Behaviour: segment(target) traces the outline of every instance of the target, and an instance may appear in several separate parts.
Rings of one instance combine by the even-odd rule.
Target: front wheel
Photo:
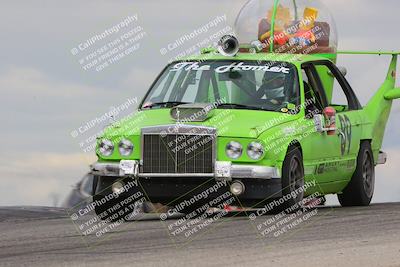
[[[300,150],[297,146],[292,146],[288,148],[288,152],[283,163],[282,174],[282,195],[285,200],[278,210],[284,210],[289,213],[294,212],[301,208],[301,203],[303,199],[304,195],[304,174],[303,159],[302,154]]]
[[[342,194],[338,194],[338,199],[342,207],[357,206],[368,206],[372,199],[374,191],[375,177],[375,168],[372,151],[369,142],[363,142],[360,147],[359,153],[357,159],[357,165],[356,170],[350,182],[344,190],[343,190]]]

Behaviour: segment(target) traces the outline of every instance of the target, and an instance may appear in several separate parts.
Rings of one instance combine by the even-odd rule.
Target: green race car
[[[336,54],[297,55],[256,52],[256,47],[239,47],[236,38],[227,36],[223,40],[219,49],[203,49],[202,54],[173,62],[164,69],[148,91],[136,113],[109,127],[98,140],[97,149],[98,161],[92,165],[92,172],[95,176],[94,200],[99,201],[108,194],[117,193],[128,197],[140,191],[151,202],[172,206],[183,203],[182,211],[191,210],[227,191],[235,197],[234,206],[259,207],[285,196],[293,196],[278,205],[287,208],[302,201],[306,196],[336,194],[342,206],[369,205],[373,196],[375,177],[374,170],[376,165],[386,163],[386,154],[380,150],[393,99],[400,98],[400,89],[395,87],[396,62],[398,53],[387,53],[393,56],[385,81],[367,105],[362,107],[345,76],[345,70],[335,65]],[[101,213],[115,203],[96,207],[96,214]],[[206,191],[208,196],[197,197]],[[125,186],[134,181],[136,186]]]

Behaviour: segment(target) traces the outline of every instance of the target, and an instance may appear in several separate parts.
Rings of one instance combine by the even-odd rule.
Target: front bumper
[[[279,169],[274,167],[254,165],[249,165],[233,164],[230,162],[217,161],[215,164],[215,173],[140,173],[140,162],[136,160],[122,160],[119,162],[106,163],[98,162],[91,165],[91,171],[93,175],[119,177],[132,177],[137,178],[141,177],[148,178],[167,178],[190,177],[214,178],[218,181],[232,181],[232,179],[280,179],[281,175]]]
[[[140,187],[135,189],[141,191],[154,203],[162,203],[165,205],[172,206],[185,199],[190,199],[204,192],[217,185],[221,187],[219,190],[210,194],[208,200],[212,199],[216,199],[226,192],[230,191],[230,184],[238,180],[244,184],[245,188],[244,193],[238,196],[232,204],[251,207],[262,205],[263,202],[271,198],[277,198],[281,197],[282,186],[280,177],[280,173],[277,168],[265,166],[232,164],[231,162],[215,162],[215,173],[211,174],[176,174],[140,173],[140,161],[120,161],[122,162],[104,163],[98,162],[91,165],[92,173],[95,177],[96,183],[94,195],[105,195],[111,192],[111,187],[116,180],[122,181],[126,184],[133,179],[140,181]]]

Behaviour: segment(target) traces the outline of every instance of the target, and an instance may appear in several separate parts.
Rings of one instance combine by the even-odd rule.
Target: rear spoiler
[[[392,87],[396,86],[395,85],[396,78],[397,58],[399,54],[400,56],[400,51],[349,51],[338,51],[337,54],[340,55],[387,55],[391,55],[392,59],[389,68],[386,78],[386,81],[390,81],[392,83]]]
[[[364,51],[338,51],[337,54],[356,55],[391,55],[395,56],[400,55],[400,51]]]

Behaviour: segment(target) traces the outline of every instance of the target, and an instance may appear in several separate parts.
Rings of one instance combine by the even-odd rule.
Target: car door
[[[337,181],[350,179],[356,167],[356,160],[359,148],[361,136],[361,106],[352,89],[344,76],[332,62],[328,61],[319,61],[313,63],[317,76],[317,82],[321,90],[324,90],[327,100],[327,106],[332,107],[336,110],[336,134],[325,138],[329,155],[326,161],[321,163],[317,166],[316,173],[325,173],[325,181]]]
[[[308,125],[307,133],[302,140],[303,156],[304,161],[305,177],[306,181],[316,180],[319,184],[324,183],[332,182],[332,175],[325,167],[327,163],[335,161],[336,156],[334,152],[337,148],[338,143],[337,140],[338,137],[329,135],[325,132],[321,133],[315,129],[314,120],[314,115],[322,114],[324,109],[328,106],[328,100],[316,69],[314,65],[306,63],[302,65],[302,76],[304,99],[305,121],[304,125]]]

